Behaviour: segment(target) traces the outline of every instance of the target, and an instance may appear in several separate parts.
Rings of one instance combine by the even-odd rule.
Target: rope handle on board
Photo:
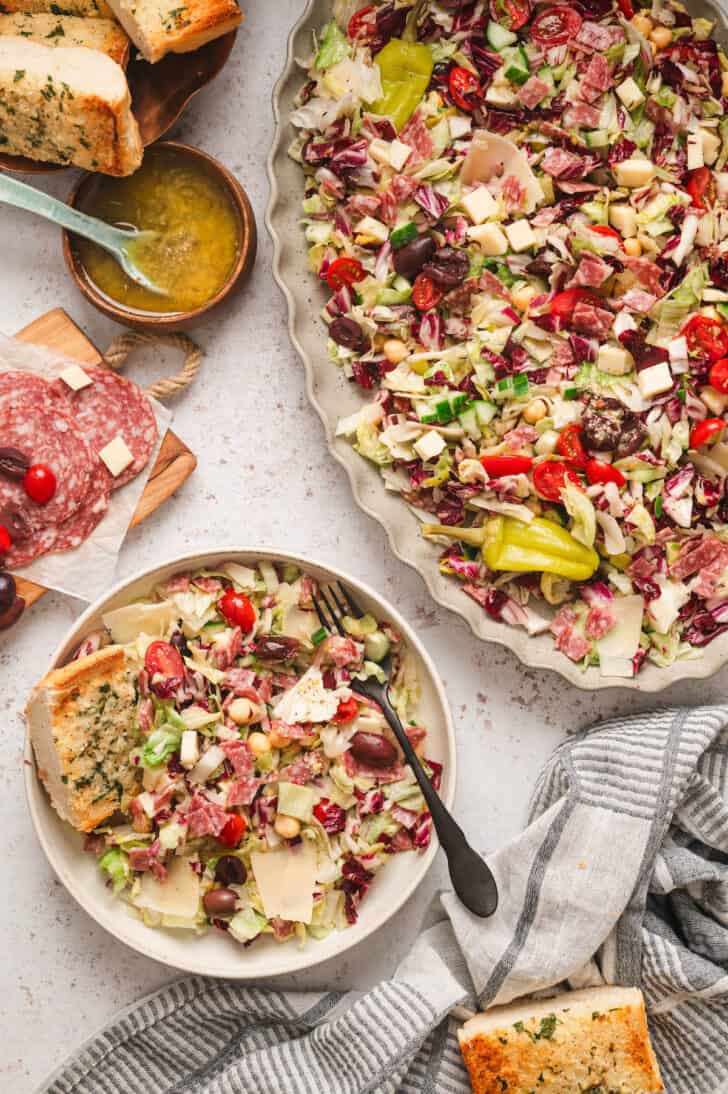
[[[145,345],[164,345],[181,350],[185,356],[181,371],[172,377],[159,379],[145,390],[148,395],[161,399],[175,395],[191,384],[200,369],[204,354],[203,350],[184,333],[151,333],[128,331],[116,337],[109,346],[103,356],[106,364],[114,370],[120,370],[133,350]]]

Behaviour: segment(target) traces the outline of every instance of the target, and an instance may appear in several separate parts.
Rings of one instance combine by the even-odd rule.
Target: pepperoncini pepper
[[[438,525],[423,525],[424,535],[445,535],[480,548],[483,561],[490,570],[500,571],[552,573],[576,581],[588,580],[599,566],[599,556],[594,550],[581,544],[566,530],[550,520],[535,518],[529,524],[508,516],[497,516],[488,519],[481,527],[467,528]]]
[[[398,133],[403,128],[423,98],[430,81],[434,65],[432,54],[428,47],[420,43],[410,43],[393,37],[373,59],[380,68],[383,96],[370,107],[373,113],[390,117]]]

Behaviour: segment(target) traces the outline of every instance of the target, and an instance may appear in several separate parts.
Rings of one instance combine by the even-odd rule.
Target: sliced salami
[[[96,462],[90,447],[75,427],[69,415],[59,408],[28,404],[27,399],[8,409],[0,409],[0,445],[16,448],[26,456],[31,464],[46,464],[54,473],[57,485],[55,494],[47,504],[40,506],[30,501],[19,482],[0,479],[0,509],[8,504],[18,506],[26,512],[34,531],[47,526],[60,524],[76,511],[87,494]]]
[[[147,466],[158,439],[158,430],[151,402],[138,386],[104,367],[87,367],[85,371],[94,382],[77,392],[68,392],[67,401],[75,425],[83,434],[96,457],[117,436],[121,437],[134,457],[132,462],[122,474],[113,479],[102,463],[97,472],[108,478],[110,489],[117,489],[135,477]]]
[[[29,405],[50,408],[57,406],[59,401],[59,395],[53,383],[40,376],[18,370],[9,370],[0,373],[0,412],[15,406]]]

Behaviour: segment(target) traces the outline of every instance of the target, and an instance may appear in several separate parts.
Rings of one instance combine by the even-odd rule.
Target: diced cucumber
[[[497,407],[491,402],[484,400],[477,400],[472,405],[472,409],[475,413],[479,426],[485,426],[489,424],[497,414]]]
[[[459,414],[459,421],[469,438],[473,440],[477,440],[483,435],[478,421],[476,412],[472,405]]]
[[[549,85],[552,94],[555,90],[555,82],[552,70],[550,66],[543,66],[537,71],[537,76]]]
[[[487,27],[486,34],[488,42],[492,49],[499,52],[507,47],[511,46],[518,41],[517,35],[493,20],[490,20]]]
[[[607,130],[602,129],[587,131],[584,135],[587,146],[591,148],[598,148],[607,147],[610,143],[610,136]]]
[[[524,48],[520,45],[503,50],[504,62],[504,76],[510,81],[519,84],[524,84],[530,76],[530,69],[527,55]]]
[[[436,414],[437,420],[440,424],[446,424],[451,421],[453,415],[451,403],[449,398],[445,399],[442,399],[435,403],[434,409]]]
[[[397,249],[410,242],[418,236],[418,230],[415,223],[411,222],[394,229],[390,236],[390,242],[393,249]]]
[[[437,415],[433,409],[431,402],[426,400],[414,400],[414,409],[420,421],[429,424],[437,422]]]
[[[453,415],[455,416],[459,415],[462,410],[464,410],[469,402],[468,396],[460,391],[451,398],[451,407]]]

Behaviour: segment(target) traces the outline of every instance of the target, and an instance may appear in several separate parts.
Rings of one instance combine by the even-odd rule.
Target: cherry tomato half
[[[531,36],[535,42],[548,48],[554,46],[564,44],[577,35],[582,25],[582,18],[576,10],[565,5],[556,5],[541,10],[535,17],[531,26]]]
[[[721,394],[728,395],[728,358],[723,358],[712,365],[709,375],[709,382],[712,387]]]
[[[510,31],[516,31],[526,24],[531,14],[531,3],[527,0],[490,0],[490,14],[494,21],[504,24]]]
[[[345,256],[340,256],[330,266],[326,274],[326,280],[330,289],[335,292],[339,290],[345,285],[349,286],[366,278],[366,272],[361,264],[357,259]]]
[[[693,206],[700,209],[706,209],[706,202],[713,202],[715,195],[715,186],[713,172],[707,167],[703,166],[691,171],[685,188],[691,198]]]
[[[723,434],[726,428],[726,421],[720,418],[708,418],[698,423],[691,432],[689,442],[690,448],[697,449],[706,444],[715,442],[719,440]]]
[[[623,240],[619,233],[614,229],[609,226],[603,225],[591,225],[590,230],[594,233],[606,237],[614,238],[618,243],[623,250]]]
[[[550,303],[549,308],[552,315],[563,323],[568,323],[577,304],[581,302],[593,304],[597,306],[602,302],[600,297],[592,291],[582,288],[570,288],[556,294]]]
[[[708,358],[712,363],[728,355],[728,331],[724,324],[715,319],[701,315],[696,315],[688,322],[683,332],[686,338],[689,350],[694,353]]]
[[[53,498],[57,486],[55,473],[46,465],[42,464],[35,464],[30,467],[23,478],[23,487],[27,495],[38,505],[45,505]]]
[[[618,6],[625,18],[632,19],[635,13],[635,11],[631,0],[617,0]]]
[[[619,470],[608,463],[594,459],[590,459],[586,461],[585,470],[587,481],[591,484],[601,484],[614,483],[620,487],[625,485],[626,479]]]
[[[574,470],[565,463],[557,461],[546,461],[537,465],[533,471],[533,480],[536,491],[544,499],[557,502],[561,501],[561,493],[567,482],[580,487],[581,483]]]
[[[357,717],[358,711],[358,703],[355,696],[340,701],[337,711],[331,720],[334,723],[347,723],[352,721]]]
[[[148,646],[145,656],[145,667],[151,676],[159,675],[166,677],[184,677],[184,663],[178,650],[166,641],[159,640],[153,642]]]
[[[482,100],[484,93],[479,80],[473,72],[461,66],[454,66],[449,73],[449,91],[454,103],[461,109],[467,112],[473,112]]]
[[[490,477],[495,478],[523,473],[527,473],[533,465],[533,461],[531,457],[515,455],[499,455],[489,456],[485,455],[480,457],[480,462]]]
[[[348,36],[351,40],[355,40],[360,37],[367,37],[372,33],[376,25],[375,8],[373,5],[367,5],[357,10],[352,16],[349,21],[347,29]]]
[[[254,625],[256,617],[255,608],[249,599],[241,593],[236,592],[232,589],[228,589],[220,599],[217,605],[218,609],[230,625],[239,626],[244,633],[251,631]]]
[[[239,814],[231,814],[228,820],[217,837],[218,842],[227,848],[233,849],[239,846],[247,827],[246,822],[243,816]]]
[[[584,468],[587,462],[586,454],[580,436],[582,428],[577,422],[567,426],[560,432],[557,444],[557,451],[567,462],[578,468]]]
[[[10,550],[11,544],[11,538],[9,532],[4,526],[0,525],[0,555],[6,554]]]
[[[419,274],[414,282],[412,298],[415,305],[420,311],[427,311],[437,306],[443,298],[443,294],[431,278],[424,274]]]

